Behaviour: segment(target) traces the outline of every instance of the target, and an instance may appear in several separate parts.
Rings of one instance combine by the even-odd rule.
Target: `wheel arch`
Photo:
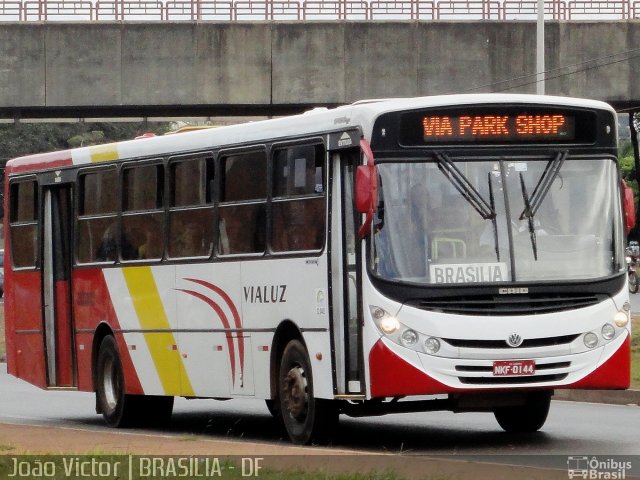
[[[277,383],[280,360],[283,352],[287,344],[292,340],[298,340],[307,348],[306,342],[305,342],[301,331],[297,325],[290,319],[286,319],[281,322],[277,328],[272,341],[270,359],[270,398],[274,401],[277,397],[278,388]]]
[[[101,344],[104,338],[110,335],[115,337],[114,333],[111,327],[105,322],[101,322],[96,329],[93,340],[92,345],[91,361],[92,381],[93,390],[96,391],[97,381],[97,365],[99,350]]]

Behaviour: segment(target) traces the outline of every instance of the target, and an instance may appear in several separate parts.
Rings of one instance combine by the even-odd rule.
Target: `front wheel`
[[[335,402],[331,400],[318,399],[314,397],[312,373],[309,357],[305,347],[299,340],[291,340],[285,348],[281,360],[278,380],[280,408],[280,414],[287,433],[293,443],[298,444],[323,443],[328,442],[337,427],[338,419],[338,412]]]
[[[543,426],[547,418],[550,406],[551,394],[547,392],[531,392],[524,406],[508,407],[501,407],[494,410],[495,417],[499,424],[506,432],[513,433],[529,433],[537,431]]]

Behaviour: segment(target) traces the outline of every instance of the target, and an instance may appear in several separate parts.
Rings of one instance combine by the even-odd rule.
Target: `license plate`
[[[519,361],[493,361],[493,376],[529,376],[535,374],[535,360],[521,360]]]

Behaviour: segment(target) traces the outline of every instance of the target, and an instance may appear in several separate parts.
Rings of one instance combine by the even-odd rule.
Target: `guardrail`
[[[357,20],[535,20],[537,16],[537,0],[154,0],[0,0],[0,22],[83,21],[237,21],[268,20],[272,21]],[[624,20],[640,18],[640,0],[546,0],[545,4],[545,18],[551,20]]]

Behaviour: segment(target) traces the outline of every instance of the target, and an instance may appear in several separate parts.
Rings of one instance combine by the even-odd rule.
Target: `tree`
[[[132,139],[143,133],[151,132],[161,135],[170,130],[171,123],[151,123],[145,122],[123,123],[60,123],[56,124],[38,123],[19,123],[0,125],[0,168],[4,166],[7,160],[24,155],[91,145]]]

